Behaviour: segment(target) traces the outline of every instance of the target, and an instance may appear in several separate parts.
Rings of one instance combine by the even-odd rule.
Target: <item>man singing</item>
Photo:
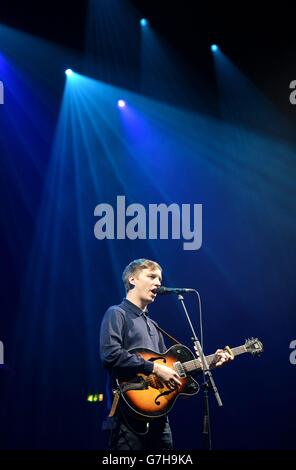
[[[124,270],[122,277],[126,292],[126,298],[118,305],[112,306],[106,311],[101,325],[100,338],[100,353],[103,364],[109,373],[113,385],[116,378],[125,378],[132,377],[141,372],[146,375],[155,374],[162,383],[169,389],[174,389],[181,386],[180,377],[174,369],[158,363],[146,360],[140,355],[130,353],[129,350],[140,348],[146,348],[162,354],[166,351],[163,336],[157,327],[157,323],[148,317],[147,306],[155,300],[157,289],[161,286],[162,278],[162,269],[157,262],[146,259],[133,260]],[[167,416],[157,418],[150,422],[143,421],[126,414],[122,408],[118,405],[112,424],[110,444],[110,450],[168,450],[173,449],[172,434]],[[219,349],[215,356],[215,367],[219,366],[233,358],[228,353]]]

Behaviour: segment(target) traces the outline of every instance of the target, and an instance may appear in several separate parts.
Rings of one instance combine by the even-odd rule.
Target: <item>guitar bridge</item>
[[[179,361],[178,361],[173,364],[174,368],[178,374],[181,378],[185,378],[186,377],[186,373],[184,368],[181,362]]]

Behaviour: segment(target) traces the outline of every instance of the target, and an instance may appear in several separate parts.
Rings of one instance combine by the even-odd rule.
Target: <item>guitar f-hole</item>
[[[162,360],[164,364],[165,363],[167,362],[166,359],[167,358],[161,357],[152,357],[154,358],[149,358],[148,360],[153,362],[157,360]]]
[[[156,405],[158,405],[159,407],[160,403],[159,398],[162,396],[168,395],[174,392],[172,391],[165,391],[163,392],[156,397],[154,401]]]

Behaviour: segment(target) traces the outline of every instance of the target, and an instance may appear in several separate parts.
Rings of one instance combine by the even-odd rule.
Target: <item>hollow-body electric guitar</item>
[[[177,344],[168,349],[165,353],[160,354],[148,349],[135,349],[128,352],[141,355],[144,359],[164,365],[173,369],[179,374],[182,385],[176,389],[172,390],[165,386],[155,374],[147,375],[140,373],[130,379],[117,379],[117,384],[119,391],[124,403],[133,414],[136,414],[138,418],[151,419],[166,415],[172,408],[179,395],[191,396],[198,393],[200,387],[198,383],[191,375],[198,372],[202,371],[201,363],[185,345]],[[245,353],[256,355],[263,351],[263,344],[256,338],[247,339],[245,344],[232,349],[226,348],[233,356],[235,356]],[[215,367],[215,355],[206,356],[210,369]]]

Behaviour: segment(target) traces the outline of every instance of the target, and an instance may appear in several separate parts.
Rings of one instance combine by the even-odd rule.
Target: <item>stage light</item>
[[[126,106],[126,102],[122,99],[119,99],[117,103],[118,105],[118,107],[123,108]]]
[[[148,22],[147,19],[144,18],[143,17],[140,21],[141,26],[143,27],[147,26]]]
[[[67,69],[65,72],[65,73],[68,77],[72,75],[73,73],[72,69]]]
[[[211,46],[211,50],[214,52],[217,52],[219,48],[218,47],[216,44],[212,44]]]

